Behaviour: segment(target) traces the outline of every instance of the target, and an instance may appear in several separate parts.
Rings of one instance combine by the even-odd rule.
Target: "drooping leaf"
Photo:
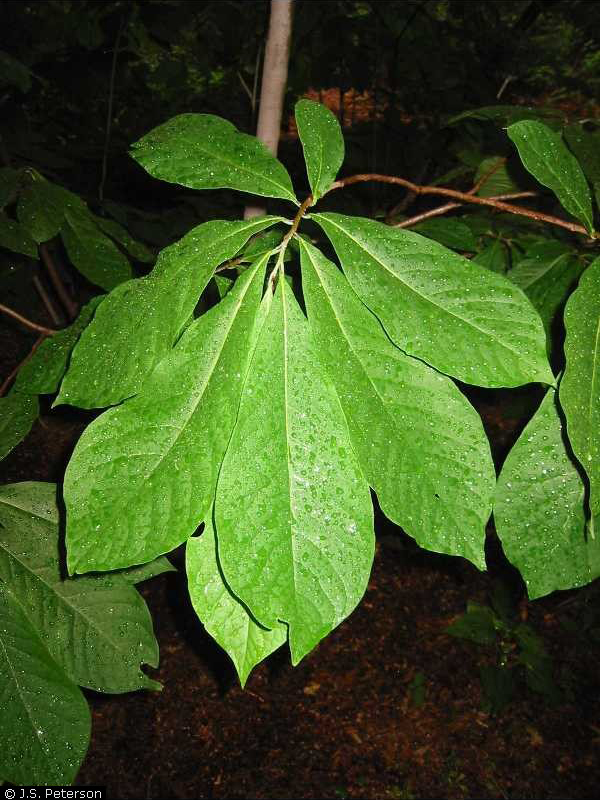
[[[569,289],[577,279],[583,268],[583,264],[575,255],[570,247],[557,241],[542,241],[529,248],[526,254],[508,274],[509,278],[525,292],[540,315],[549,337],[552,323],[556,313],[565,300]]]
[[[110,576],[110,582],[94,577],[63,579],[61,573],[58,520],[55,484],[29,483],[0,486],[0,577],[19,600],[28,618],[54,659],[75,683],[104,692],[124,692],[142,688],[161,688],[140,670],[141,662],[156,667],[158,663],[158,647],[153,631],[151,618],[144,601],[128,579],[118,572]]]
[[[252,669],[286,641],[287,633],[286,627],[280,624],[270,631],[259,625],[231,592],[225,582],[218,562],[217,543],[211,516],[208,516],[202,536],[189,538],[186,547],[186,566],[189,592],[193,607],[207,631],[231,657],[243,688]]]
[[[581,222],[590,233],[593,229],[593,221],[590,192],[584,175],[576,159],[565,145],[560,134],[553,131],[541,122],[530,120],[515,123],[507,129],[507,134],[516,146],[524,166],[539,182],[553,191],[564,208]]]
[[[17,785],[70,785],[74,779],[88,748],[91,729],[90,713],[82,693],[52,658],[21,606],[7,586],[0,579],[0,718],[2,722],[2,746],[0,750],[0,774],[4,780]]]
[[[89,212],[81,213],[67,211],[61,233],[69,259],[76,268],[92,283],[103,288],[108,291],[131,278],[132,274],[130,263],[113,242],[98,228]]]
[[[34,180],[20,194],[17,210],[18,218],[21,224],[38,244],[48,241],[58,234],[63,224],[65,216],[67,195],[56,191],[57,187],[45,180]]]
[[[299,137],[302,143],[308,178],[314,203],[320,198],[334,181],[344,159],[344,141],[338,121],[332,112],[324,105],[305,99],[300,99],[295,106],[295,117]]]
[[[21,393],[14,388],[5,396],[0,398],[0,460],[4,457],[26,437],[39,414],[39,404],[37,396]]]
[[[565,349],[566,365],[560,386],[560,402],[566,417],[568,434],[574,453],[586,472],[590,483],[590,507],[593,515],[600,515],[600,258],[597,258],[581,277],[578,287],[570,297],[565,308],[564,321],[566,330]]]
[[[124,227],[114,220],[92,214],[95,223],[102,231],[120,244],[130,256],[138,261],[146,263],[152,263],[155,259],[154,254],[142,243],[134,239]]]
[[[591,132],[585,131],[581,123],[576,123],[566,127],[563,132],[567,144],[576,157],[586,177],[593,187],[597,205],[600,207],[600,131]]]
[[[504,275],[507,271],[509,264],[508,252],[505,246],[501,240],[496,238],[473,258],[474,262],[493,272]]]
[[[70,354],[81,334],[92,318],[96,309],[104,297],[100,296],[93,299],[83,307],[76,320],[69,326],[46,338],[29,361],[25,363],[18,373],[15,383],[16,390],[30,394],[50,394],[57,391],[61,380],[65,372]]]
[[[257,138],[240,132],[229,122],[214,115],[186,113],[176,116],[151,131],[132,146],[131,156],[156,178],[196,189],[230,188],[263,196],[281,198],[297,203],[289,175],[283,166]]]
[[[495,475],[489,447],[479,416],[450,379],[402,352],[391,343],[378,321],[359,300],[339,270],[314,247],[302,240],[302,281],[310,328],[320,355],[334,383],[347,420],[353,445],[365,474],[376,493],[383,512],[427,549],[468,558],[480,568],[485,568],[484,550],[485,526],[491,512]]]
[[[434,218],[425,221],[414,227],[413,230],[426,237],[434,240],[449,248],[456,250],[469,251],[473,251],[477,250],[477,242],[471,230],[464,222],[454,219],[438,219]]]
[[[169,551],[187,539],[205,518],[214,498],[218,470],[234,424],[250,348],[250,339],[264,281],[265,256],[239,278],[235,286],[218,305],[192,323],[170,355],[160,362],[139,394],[95,419],[79,439],[64,478],[64,495],[67,512],[67,556],[69,573],[113,569],[143,563]]]
[[[171,349],[188,321],[200,296],[218,265],[235,255],[252,235],[278,222],[281,218],[268,216],[241,221],[211,221],[196,227],[179,241],[162,251],[152,272],[149,276],[120,285],[103,301],[90,325],[85,329],[73,351],[68,370],[55,403],[67,403],[84,408],[108,406],[135,394],[156,365]]]
[[[295,664],[352,611],[365,591],[374,553],[373,514],[368,486],[359,467],[335,390],[320,365],[311,345],[307,324],[286,281],[280,277],[276,292],[261,331],[245,383],[238,418],[218,479],[215,513],[219,558],[226,582],[262,626],[275,629],[281,621],[287,624],[292,660]]]
[[[545,336],[541,320],[523,293],[502,276],[494,274],[437,243],[408,230],[394,229],[372,220],[328,213],[311,215],[330,238],[350,284],[365,304],[378,316],[391,339],[408,354],[418,357],[437,369],[467,383],[490,387],[515,386],[534,381],[553,383],[553,378],[545,354]]]
[[[550,388],[536,413],[525,428],[506,459],[499,478],[494,504],[494,517],[497,531],[508,559],[518,568],[526,583],[531,600],[557,590],[585,585],[600,574],[600,538],[586,537],[586,522],[584,510],[584,486],[578,471],[566,452],[560,418],[555,405],[555,390]]]
[[[0,246],[7,249],[33,258],[37,258],[37,248],[36,244],[25,227],[11,219],[4,214],[0,212]]]

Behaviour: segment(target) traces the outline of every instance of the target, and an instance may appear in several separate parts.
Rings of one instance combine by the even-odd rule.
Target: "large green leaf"
[[[4,214],[0,212],[0,247],[37,259],[37,248],[36,244],[25,227],[11,219]]]
[[[583,585],[600,575],[600,537],[586,536],[586,523],[584,509],[584,487],[581,476],[566,452],[560,418],[556,406],[555,390],[550,388],[536,413],[524,430],[505,461],[498,482],[494,506],[494,517],[497,531],[508,559],[518,568],[527,585],[530,598],[540,597],[554,591]]]
[[[508,272],[508,277],[525,292],[540,315],[549,337],[552,322],[558,310],[565,300],[569,289],[577,279],[583,268],[583,264],[574,254],[572,248],[558,241],[542,241],[529,248],[525,256]]]
[[[118,248],[113,241],[102,232],[95,223],[93,218],[86,209],[86,212],[67,211],[61,233],[69,259],[76,268],[92,283],[103,288],[108,291],[131,278],[132,272],[129,261]]]
[[[13,387],[9,394],[0,398],[0,460],[4,457],[22,441],[29,432],[39,413],[39,404],[37,396],[19,392]]]
[[[348,424],[353,444],[364,472],[377,494],[382,510],[426,549],[467,557],[480,568],[485,569],[484,544],[486,523],[490,516],[495,477],[489,446],[479,416],[450,379],[402,352],[391,343],[378,321],[359,300],[339,270],[315,248],[301,240],[303,288],[310,326],[316,346],[335,384]]]
[[[281,621],[288,625],[292,661],[294,665],[353,610],[365,591],[373,558],[374,544],[372,508],[368,486],[357,462],[339,401],[311,346],[307,324],[286,281],[280,276],[276,293],[260,333],[243,392],[238,419],[218,479],[215,514],[220,563],[227,583],[260,624],[274,630]]]
[[[564,208],[581,222],[590,233],[593,229],[593,220],[590,191],[584,175],[576,159],[565,145],[560,134],[555,132],[539,121],[528,120],[515,123],[507,129],[507,134],[516,146],[524,166],[540,183],[553,191]]]
[[[242,603],[237,600],[226,585],[218,562],[217,545],[212,519],[209,514],[202,537],[191,537],[186,544],[186,565],[189,592],[193,607],[207,631],[231,657],[243,688],[252,669],[286,641],[288,630],[281,624],[270,630],[258,625]]]
[[[151,131],[132,146],[131,156],[156,178],[196,189],[228,188],[269,197],[283,198],[297,203],[289,175],[284,167],[257,138],[240,132],[229,122],[215,115],[186,113],[176,116]]]
[[[564,317],[566,332],[565,345],[566,367],[560,386],[560,402],[566,416],[568,435],[574,452],[587,474],[590,482],[590,507],[593,515],[600,515],[600,258],[597,258],[582,276],[578,286],[567,302]]]
[[[391,339],[408,354],[418,357],[437,369],[467,383],[490,387],[515,386],[534,381],[553,383],[553,377],[545,354],[545,335],[541,321],[524,294],[501,275],[496,275],[438,244],[411,231],[391,228],[373,220],[328,213],[311,215],[331,239],[349,282],[364,303],[378,316]]]
[[[171,349],[191,315],[201,294],[217,266],[236,254],[252,235],[280,221],[279,217],[268,216],[244,221],[211,221],[196,227],[179,241],[162,251],[150,276],[129,281],[116,288],[102,303],[89,326],[85,329],[73,351],[69,367],[55,404],[66,403],[84,408],[101,407],[117,403],[137,392],[156,365]]]
[[[58,514],[55,500],[56,488],[55,484],[21,483],[0,487],[0,576],[18,599],[54,659],[75,683],[104,692],[124,692],[142,688],[161,688],[140,670],[141,662],[156,667],[158,663],[158,646],[154,636],[151,619],[144,601],[123,573],[110,575],[110,582],[94,577],[63,579],[60,572]]]
[[[6,585],[0,579],[0,718],[2,722],[2,746],[0,750],[0,778],[17,785],[68,785],[72,783],[88,748],[91,726],[89,709],[81,692],[51,657],[21,606]]]
[[[48,241],[58,234],[63,224],[70,193],[42,179],[31,182],[20,195],[17,210],[18,219],[31,236],[38,244]],[[80,207],[86,208],[80,200]]]
[[[299,136],[302,143],[307,172],[314,203],[324,194],[335,179],[344,158],[344,142],[341,130],[337,119],[327,107],[306,99],[301,99],[295,105],[295,117]]]
[[[187,539],[206,516],[214,497],[217,475],[234,424],[250,348],[250,338],[262,290],[266,255],[238,279],[235,286],[218,305],[191,324],[171,354],[161,361],[137,396],[102,414],[86,429],[75,449],[65,475],[64,494],[67,516],[67,546],[69,573],[112,569],[143,563],[169,551]]]
[[[46,338],[28,362],[20,369],[15,382],[15,387],[18,391],[30,394],[50,394],[56,392],[67,367],[67,363],[71,352],[81,334],[92,318],[96,309],[103,297],[101,296],[93,299],[83,307],[76,320],[69,326]]]

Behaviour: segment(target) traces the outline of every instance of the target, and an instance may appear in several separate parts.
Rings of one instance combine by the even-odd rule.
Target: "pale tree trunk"
[[[263,66],[260,102],[256,136],[276,155],[279,141],[283,103],[287,80],[292,22],[293,0],[270,0],[270,19]],[[244,218],[264,215],[266,211],[265,207],[247,206],[244,213]]]

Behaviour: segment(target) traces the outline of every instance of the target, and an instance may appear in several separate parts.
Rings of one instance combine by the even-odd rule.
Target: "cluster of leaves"
[[[491,713],[500,713],[513,698],[523,678],[527,687],[543,696],[551,702],[557,702],[562,695],[553,678],[553,663],[541,639],[529,624],[520,620],[511,598],[504,583],[496,582],[490,598],[490,605],[468,603],[466,612],[447,628],[447,632],[452,636],[470,641],[482,647],[493,656],[491,662],[482,664],[479,671],[486,709]]]
[[[370,488],[385,513],[426,549],[465,557],[484,569],[484,529],[492,511],[509,559],[520,569],[532,597],[590,581],[600,573],[595,527],[600,487],[598,468],[600,260],[543,250],[550,243],[530,229],[511,242],[502,231],[470,225],[468,216],[443,229],[429,224],[418,233],[362,218],[311,209],[333,187],[345,148],[337,120],[322,105],[300,100],[295,113],[312,194],[300,204],[285,167],[256,140],[211,114],[183,114],[156,128],[134,145],[132,156],[155,177],[195,189],[228,188],[291,202],[297,209],[293,221],[280,216],[204,223],[161,252],[150,275],[120,282],[70,329],[49,338],[18,376],[15,390],[30,394],[39,370],[52,375],[56,402],[91,409],[110,407],[89,425],[75,449],[64,479],[67,563],[69,574],[121,570],[149,563],[185,542],[190,599],[205,627],[230,654],[243,685],[254,666],[287,640],[295,664],[352,611],[365,590],[375,549]],[[559,133],[538,120],[514,121],[507,130],[527,171],[592,235],[592,198],[584,172]],[[513,387],[536,381],[548,386],[546,397],[505,462],[498,485],[481,419],[452,379],[482,387]],[[565,372],[558,387],[549,364],[547,331],[569,288],[586,268],[566,307]],[[492,248],[518,249],[525,242],[524,257],[499,270]],[[199,299],[213,281],[221,300],[197,317]],[[522,289],[515,277],[524,260],[533,279]],[[444,239],[457,250],[481,249],[477,257],[469,260],[435,239]],[[306,216],[315,225],[310,238],[298,228]]]

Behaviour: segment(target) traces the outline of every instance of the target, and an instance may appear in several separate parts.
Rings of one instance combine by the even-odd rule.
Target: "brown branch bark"
[[[57,294],[68,315],[69,319],[72,320],[76,317],[78,310],[77,304],[71,298],[59,275],[48,249],[47,243],[39,244],[39,250],[42,260]]]
[[[443,215],[452,210],[460,207],[465,204],[456,202],[457,203],[449,203],[421,213],[394,225],[390,227],[407,228],[412,227],[420,222],[430,218]],[[537,193],[528,191],[518,193],[495,196],[487,199],[498,200],[515,199],[527,197],[537,196]]]
[[[49,336],[57,333],[57,331],[38,324],[32,321],[10,308],[0,303],[0,312],[1,312],[15,319],[25,326],[31,329],[41,333],[45,336]]]
[[[339,189],[356,183],[373,181],[398,185],[403,187],[420,195],[435,195],[448,197],[463,203],[468,203],[490,207],[496,210],[527,217],[542,222],[562,227],[575,233],[579,233],[589,236],[585,228],[580,225],[536,210],[532,210],[510,204],[490,198],[482,198],[468,192],[462,192],[441,187],[429,186],[421,186],[399,177],[371,173],[354,175],[335,182],[331,186],[328,191]],[[597,238],[598,234],[594,232],[590,238]]]

